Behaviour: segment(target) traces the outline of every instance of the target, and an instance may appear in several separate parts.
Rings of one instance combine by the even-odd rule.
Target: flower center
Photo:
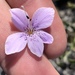
[[[33,30],[29,29],[28,32],[28,33],[30,36],[33,32]]]

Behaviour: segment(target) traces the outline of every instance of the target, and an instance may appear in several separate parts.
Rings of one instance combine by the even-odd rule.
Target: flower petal
[[[6,39],[5,46],[5,52],[7,55],[15,53],[22,51],[25,47],[27,43],[27,42],[26,38],[27,40],[26,36],[27,37],[25,33],[17,33],[13,34],[7,37],[9,38]]]
[[[53,36],[46,32],[42,31],[37,31],[37,35],[43,40],[43,44],[44,43],[50,44],[53,43],[53,39],[54,41]]]
[[[10,9],[10,12],[12,17],[12,21],[17,28],[22,31],[26,31],[24,30],[27,29],[29,24],[29,20],[27,18],[27,14],[24,10],[17,8],[12,8],[14,9]]]
[[[44,7],[40,8],[34,13],[34,14],[32,18],[32,25],[35,30],[42,29],[49,27],[52,23],[54,18],[54,14],[55,12],[53,8],[49,8]]]
[[[28,40],[28,46],[31,52],[35,55],[39,57],[41,57],[43,53],[44,47],[43,42],[37,35],[33,35],[29,37]]]

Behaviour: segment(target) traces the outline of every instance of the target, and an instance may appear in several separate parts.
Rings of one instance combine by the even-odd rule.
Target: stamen
[[[29,27],[26,32],[29,34],[27,35],[31,35],[33,32],[31,24],[31,20],[25,11],[26,15],[26,18],[30,20],[30,24]],[[24,10],[25,10],[24,6],[22,4],[21,8]]]
[[[33,30],[30,30],[29,28],[28,33],[29,35],[33,34]]]
[[[29,18],[26,14],[27,19],[29,19]]]
[[[29,19],[31,22],[31,20],[28,15],[26,15],[27,19]],[[24,11],[25,9],[23,5],[21,7]]]

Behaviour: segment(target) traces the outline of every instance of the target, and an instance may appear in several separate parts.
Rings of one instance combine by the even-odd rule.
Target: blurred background
[[[62,55],[58,58],[51,60],[50,60],[54,66],[60,74],[61,75],[75,75],[75,0],[53,0],[54,3],[57,8],[59,14],[64,24],[67,35],[67,37],[68,43],[65,51],[63,55]],[[0,69],[0,75],[5,75],[1,68]]]
[[[60,74],[61,75],[75,75],[75,0],[53,0],[54,3],[57,8],[59,14],[64,24],[67,35],[67,38],[68,42],[66,50],[63,55],[60,56],[60,57],[50,61],[52,62],[52,63]]]

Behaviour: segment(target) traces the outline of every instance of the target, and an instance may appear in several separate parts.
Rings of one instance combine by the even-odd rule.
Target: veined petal
[[[26,46],[27,42],[27,37],[26,39],[27,35],[24,33],[14,33],[16,34],[12,34],[9,36],[8,37],[6,40],[5,45],[5,52],[7,55],[19,52],[23,50]]]
[[[26,31],[24,30],[27,29],[29,24],[29,21],[26,16],[28,15],[27,12],[26,12],[23,10],[19,8],[12,8],[14,9],[10,9],[10,11],[12,19],[13,24],[20,30],[22,31]]]
[[[52,23],[54,18],[54,14],[55,12],[53,8],[47,8],[49,7],[45,8],[47,7],[41,7],[43,8],[39,8],[34,14],[32,18],[32,25],[34,29],[34,30],[43,29],[49,27]]]
[[[44,47],[43,42],[37,35],[33,35],[29,37],[28,40],[28,47],[33,54],[39,57],[41,57],[43,53]]]
[[[53,39],[54,41],[53,36],[46,32],[42,31],[37,31],[37,35],[43,40],[43,44],[44,43],[50,44],[53,43]]]

